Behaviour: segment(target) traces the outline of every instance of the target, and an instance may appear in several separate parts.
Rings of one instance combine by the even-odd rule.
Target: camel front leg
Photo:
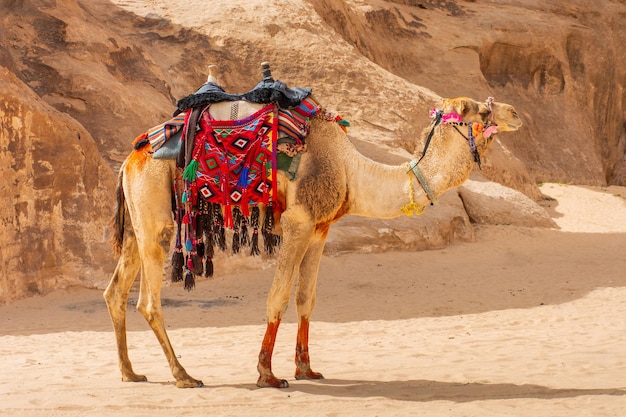
[[[289,386],[286,380],[277,378],[272,371],[272,357],[277,333],[282,316],[287,308],[294,280],[299,271],[300,264],[309,245],[313,227],[312,222],[302,209],[293,208],[283,213],[281,219],[283,234],[283,239],[279,253],[276,272],[267,300],[267,327],[263,340],[257,368],[259,375],[257,382],[257,387],[264,387],[285,388]]]
[[[304,379],[324,379],[323,375],[312,370],[310,365],[309,346],[308,347],[310,317],[316,301],[316,288],[319,266],[326,240],[327,230],[324,233],[316,234],[301,264],[298,284],[295,297],[298,317],[298,329],[296,345],[295,363],[296,365],[295,378],[299,380]]]
[[[143,251],[141,284],[137,307],[150,326],[157,338],[162,348],[167,359],[178,388],[186,388],[203,387],[202,381],[194,379],[190,376],[179,362],[173,349],[165,328],[160,294],[162,283],[162,267],[164,259],[163,250],[156,240],[148,247],[144,247]]]
[[[131,363],[128,354],[126,327],[126,317],[128,297],[133,283],[139,271],[140,265],[136,239],[130,230],[127,234],[124,240],[120,257],[112,278],[103,295],[111,318],[115,333],[117,345],[119,366],[122,374],[122,381],[127,382],[142,382],[147,380],[145,376],[137,374],[133,371]]]

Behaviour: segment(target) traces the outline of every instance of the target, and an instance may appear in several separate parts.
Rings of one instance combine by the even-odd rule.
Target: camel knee
[[[108,308],[111,313],[119,310],[120,306],[125,305],[125,301],[127,300],[127,293],[124,292],[119,282],[117,270],[107,287],[103,293],[103,297]]]
[[[156,306],[153,302],[145,302],[140,299],[137,304],[136,309],[152,327],[152,323],[162,323],[163,319],[162,311],[160,305]]]

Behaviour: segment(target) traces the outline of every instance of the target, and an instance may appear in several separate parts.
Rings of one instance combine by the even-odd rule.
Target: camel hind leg
[[[141,263],[140,286],[137,308],[152,329],[160,344],[166,357],[178,388],[199,387],[203,385],[201,381],[190,377],[179,362],[173,349],[165,328],[163,312],[161,304],[161,293],[165,255],[161,242],[167,231],[173,226],[171,208],[173,173],[173,167],[166,162],[148,158],[142,170],[131,167],[126,169],[128,174],[124,187],[129,213],[137,241],[139,258]]]
[[[137,241],[131,231],[127,232],[122,245],[120,257],[112,278],[104,293],[104,297],[111,318],[115,333],[117,345],[119,366],[122,374],[122,380],[126,382],[140,382],[148,380],[144,375],[136,374],[133,370],[128,354],[126,326],[126,317],[128,297],[133,283],[140,269],[140,265],[137,245]]]
[[[178,387],[202,387],[202,382],[189,376],[177,359],[165,329],[161,300],[161,290],[163,277],[164,251],[161,242],[165,231],[172,226],[171,201],[171,193],[174,167],[173,162],[155,160],[149,157],[143,149],[132,153],[123,166],[118,185],[124,192],[118,192],[118,211],[116,215],[116,244],[122,248],[119,262],[112,279],[104,295],[114,326],[118,347],[118,355],[124,381],[144,381],[145,377],[134,373],[128,358],[125,323],[128,294],[138,272],[140,272],[140,288],[137,309],[147,321],[158,340],[165,354]]]
[[[164,254],[158,240],[149,240],[139,244],[142,268],[141,272],[140,291],[137,304],[137,309],[146,320],[157,338],[167,359],[173,375],[176,381],[176,386],[180,388],[186,388],[203,387],[202,381],[191,378],[177,358],[166,331],[161,301],[162,272],[163,270]]]

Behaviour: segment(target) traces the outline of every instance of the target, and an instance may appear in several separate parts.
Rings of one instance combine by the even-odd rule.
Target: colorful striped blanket
[[[317,114],[320,110],[320,104],[310,95],[296,107],[289,109],[278,108],[278,133],[279,145],[277,151],[285,153],[290,157],[305,150],[304,144],[305,140],[309,133],[309,120]],[[168,141],[176,136],[183,129],[188,110],[181,113],[169,120],[148,130],[148,138],[156,159],[172,159],[172,156],[180,146],[180,142],[176,144],[176,148],[172,151],[165,153],[158,152]]]

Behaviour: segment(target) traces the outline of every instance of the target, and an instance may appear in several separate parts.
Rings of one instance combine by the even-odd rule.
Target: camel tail
[[[114,215],[112,219],[111,226],[113,231],[111,239],[111,243],[113,247],[113,251],[116,256],[120,256],[124,237],[124,226],[125,222],[126,206],[124,192],[122,184],[123,176],[123,170],[120,171],[118,178],[118,184],[116,190],[116,207]]]

